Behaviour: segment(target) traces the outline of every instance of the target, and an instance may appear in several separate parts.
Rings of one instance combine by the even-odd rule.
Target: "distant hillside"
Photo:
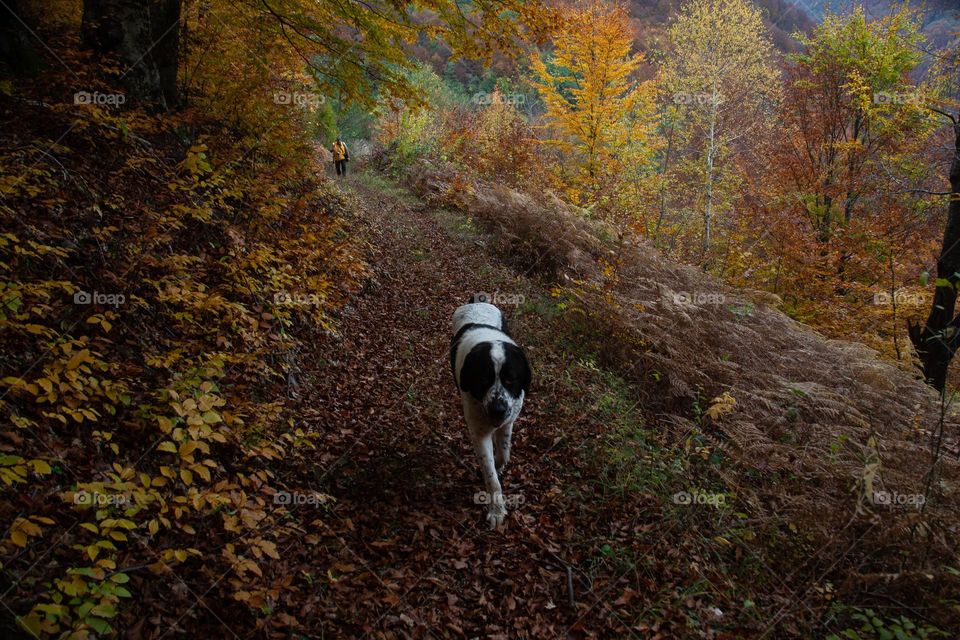
[[[665,47],[665,37],[668,26],[686,0],[633,0],[627,3],[634,25],[637,52],[648,54],[648,60],[653,60]],[[417,43],[409,47],[409,55],[427,64],[439,75],[456,77],[464,86],[472,89],[477,79],[484,74],[483,65],[476,61],[461,59],[452,59],[452,51],[446,43],[435,41],[424,32]],[[784,52],[794,52],[798,45],[792,34],[811,30],[816,23],[805,10],[789,0],[756,0],[756,4],[763,10],[774,43],[778,49]],[[516,61],[502,56],[495,56],[493,63],[493,72],[498,76],[516,77]],[[422,25],[432,24],[437,18],[432,12],[415,13],[415,20]],[[654,69],[650,67],[644,71],[644,75],[652,75]]]
[[[920,0],[909,3],[913,6],[924,7],[924,23],[923,30],[931,44],[937,47],[941,47],[957,38],[960,33],[960,3],[955,0]],[[829,12],[838,13],[846,13],[858,5],[864,5],[869,15],[878,16],[889,12],[901,4],[899,0],[792,0],[793,4],[819,21]]]
[[[756,4],[763,10],[766,23],[770,30],[775,45],[781,50],[787,52],[796,50],[797,44],[792,37],[792,33],[809,31],[815,23],[799,1],[795,3],[788,0],[756,0]],[[639,37],[641,45],[653,44],[656,40],[643,37],[644,33],[655,33],[663,31],[686,0],[634,0],[628,4],[632,17],[644,26]]]

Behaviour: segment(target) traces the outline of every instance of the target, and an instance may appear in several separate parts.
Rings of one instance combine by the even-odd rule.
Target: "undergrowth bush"
[[[285,540],[311,535],[313,516],[299,516],[274,496],[298,487],[297,465],[311,459],[313,438],[297,421],[296,401],[306,389],[311,344],[336,329],[335,314],[366,273],[362,248],[348,235],[343,214],[352,204],[318,175],[311,149],[288,131],[304,125],[301,113],[274,102],[266,89],[256,118],[280,120],[284,136],[256,135],[257,120],[229,130],[220,123],[215,101],[206,110],[156,116],[133,108],[121,111],[98,105],[76,105],[54,87],[74,85],[53,72],[36,83],[16,83],[1,97],[4,121],[0,159],[0,343],[0,407],[5,425],[0,438],[2,588],[17,620],[4,623],[7,638],[27,632],[39,637],[101,637],[151,617],[150,625],[166,630],[173,624],[147,602],[196,601],[190,587],[198,578],[237,605],[236,616],[251,616],[278,603],[293,581],[278,563]],[[295,618],[281,611],[270,624],[295,628]]]

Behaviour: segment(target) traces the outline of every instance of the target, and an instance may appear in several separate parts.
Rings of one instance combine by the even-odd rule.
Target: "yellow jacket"
[[[335,142],[331,149],[333,156],[334,161],[340,161],[345,159],[347,155],[347,150],[345,144],[341,141]]]

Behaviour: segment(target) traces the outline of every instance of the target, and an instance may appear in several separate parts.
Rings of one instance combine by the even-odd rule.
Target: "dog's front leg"
[[[492,434],[476,434],[472,436],[474,448],[480,462],[487,493],[488,506],[487,520],[491,529],[495,528],[501,525],[506,517],[507,513],[505,506],[505,501],[495,466]]]
[[[494,433],[495,443],[495,461],[497,473],[502,475],[510,459],[513,421],[502,427]]]

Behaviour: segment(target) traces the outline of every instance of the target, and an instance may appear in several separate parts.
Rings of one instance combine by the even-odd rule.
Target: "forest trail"
[[[279,546],[283,565],[274,579],[281,606],[258,623],[281,628],[295,620],[304,637],[397,638],[642,638],[809,637],[809,629],[824,630],[844,604],[845,591],[834,598],[833,586],[853,575],[850,566],[882,566],[875,538],[889,532],[900,545],[897,521],[912,515],[878,507],[866,528],[849,529],[861,517],[856,485],[859,444],[792,472],[767,465],[830,444],[811,434],[809,443],[768,442],[755,425],[786,423],[777,406],[738,404],[738,423],[704,419],[709,396],[698,393],[691,403],[668,403],[653,368],[637,374],[634,363],[616,363],[590,351],[595,331],[553,295],[554,279],[515,270],[477,217],[432,206],[377,175],[367,173],[341,181],[347,229],[363,241],[371,271],[363,289],[340,313],[337,330],[302,358],[312,370],[299,372],[298,425],[314,436],[316,456],[305,464],[288,464],[279,477],[288,491],[333,497],[324,504],[289,504],[290,522],[307,535]],[[489,532],[475,495],[484,487],[467,437],[448,361],[450,317],[456,308],[481,290],[501,304],[516,339],[524,346],[535,374],[530,395],[515,429],[513,456],[502,481],[511,512],[503,529]],[[752,352],[733,351],[737,336],[752,331],[761,337],[741,344],[756,348],[773,335],[787,342],[788,367],[803,367],[824,352],[841,367],[854,361],[842,344],[828,342],[775,311],[753,307],[743,316],[725,307],[681,328],[683,340],[702,349],[695,368],[678,374],[717,374],[701,336],[722,326],[723,353],[750,359]],[[769,389],[776,367],[747,359],[739,371],[738,401]],[[677,271],[652,253],[626,278],[631,282],[675,283]],[[677,332],[669,307],[651,305],[643,331],[663,350],[670,345],[652,322]],[[880,393],[861,382],[844,378],[855,394],[847,404],[862,411]],[[736,423],[753,428],[760,458],[734,443]],[[893,429],[888,436],[905,465],[921,453]],[[819,391],[793,401],[814,411],[840,408]],[[781,501],[816,501],[813,524]],[[889,457],[884,486],[909,488]],[[791,545],[778,544],[767,534],[786,529]],[[905,385],[897,394],[920,393]]]
[[[303,490],[321,491],[336,498],[324,520],[323,553],[337,560],[329,566],[314,566],[317,591],[305,595],[300,619],[307,627],[339,637],[386,633],[386,637],[579,637],[583,629],[627,632],[611,615],[611,604],[645,572],[641,566],[613,567],[590,555],[599,544],[590,531],[605,539],[651,530],[656,518],[645,510],[643,496],[634,496],[632,514],[609,513],[610,506],[584,500],[595,488],[581,479],[582,434],[602,428],[601,401],[611,402],[609,393],[592,400],[592,388],[574,394],[561,380],[572,365],[552,343],[548,317],[529,311],[544,300],[536,285],[492,260],[464,217],[428,209],[400,194],[372,188],[353,178],[348,187],[358,195],[363,216],[352,223],[363,226],[371,248],[373,277],[370,285],[342,315],[339,338],[324,347],[312,397],[304,398],[307,425],[323,434],[315,474],[302,480]],[[515,453],[504,479],[505,491],[515,503],[504,530],[489,532],[483,524],[484,507],[473,500],[483,485],[465,432],[448,365],[449,325],[452,311],[477,291],[495,291],[525,298],[522,308],[506,309],[515,335],[527,350],[535,371],[533,391],[515,430]]]

